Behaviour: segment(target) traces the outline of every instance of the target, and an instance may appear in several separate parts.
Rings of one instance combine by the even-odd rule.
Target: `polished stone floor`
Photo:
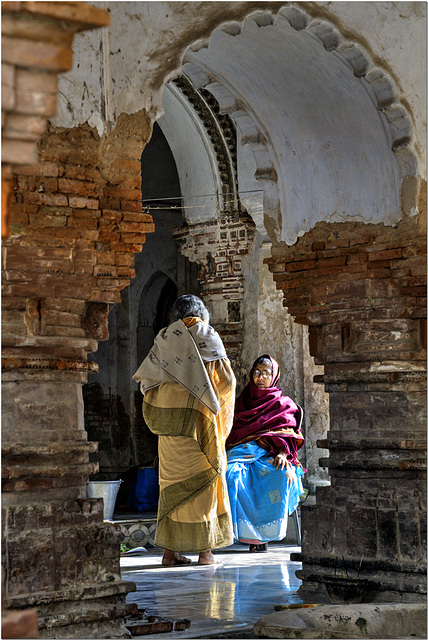
[[[263,616],[274,612],[274,605],[300,603],[304,601],[296,594],[301,582],[294,573],[301,565],[290,560],[290,553],[300,551],[300,547],[271,542],[267,552],[250,554],[247,545],[236,545],[215,551],[215,557],[221,563],[214,566],[198,566],[196,554],[185,554],[193,560],[191,565],[181,567],[167,568],[161,566],[162,549],[156,548],[148,549],[147,553],[121,558],[122,579],[136,583],[136,591],[127,595],[127,602],[137,602],[139,608],[146,610],[146,614],[174,620],[179,619],[189,619],[192,625],[187,630],[145,635],[145,638],[207,638],[220,634],[225,638],[231,637],[252,638],[252,625]]]

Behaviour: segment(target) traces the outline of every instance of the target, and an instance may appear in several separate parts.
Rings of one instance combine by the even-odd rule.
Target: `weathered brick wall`
[[[286,249],[282,246],[273,247],[272,258],[266,260],[278,288],[284,292],[285,303],[292,315],[304,324],[317,325],[345,321],[385,320],[403,318],[426,318],[426,226],[419,216],[405,218],[395,227],[386,227],[382,225],[342,224],[319,224],[310,232],[299,238],[296,244]],[[338,340],[327,334],[323,335],[327,356],[334,358],[342,352],[342,342],[350,348],[355,337],[347,334],[354,328],[343,329],[343,337]],[[312,331],[313,348],[321,337],[318,332]],[[424,211],[424,204],[421,198],[421,210]],[[375,349],[380,356],[378,344]],[[385,355],[389,352],[386,346]]]
[[[142,249],[146,233],[154,231],[151,216],[142,213],[140,162],[141,149],[149,134],[148,121],[143,115],[121,118],[117,128],[107,140],[100,140],[96,132],[85,126],[72,130],[50,130],[44,137],[40,146],[40,163],[36,166],[21,167],[14,177],[14,190],[11,217],[11,238],[4,243],[4,281],[3,299],[7,308],[3,320],[5,334],[84,337],[91,333],[83,322],[87,301],[107,303],[120,301],[119,291],[128,284],[134,275],[133,256]]]

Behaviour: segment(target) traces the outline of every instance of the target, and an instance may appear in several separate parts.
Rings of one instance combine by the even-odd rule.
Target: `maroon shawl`
[[[269,388],[265,389],[258,389],[252,379],[252,371],[250,381],[236,400],[233,426],[226,443],[227,450],[238,444],[254,440],[273,455],[283,452],[287,452],[287,458],[294,464],[300,464],[297,457],[297,451],[304,445],[304,438],[297,426],[295,414],[300,410],[291,398],[284,396],[281,389],[276,386],[279,379],[279,364],[271,357],[273,368],[273,379]]]

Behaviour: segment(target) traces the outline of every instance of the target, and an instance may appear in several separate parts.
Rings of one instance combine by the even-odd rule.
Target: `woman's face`
[[[256,386],[260,389],[268,388],[271,386],[273,370],[271,365],[267,363],[258,364],[253,373],[253,381]]]

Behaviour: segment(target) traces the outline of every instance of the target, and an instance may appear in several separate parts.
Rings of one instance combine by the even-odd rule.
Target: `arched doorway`
[[[89,357],[99,365],[99,372],[89,375],[88,384],[83,387],[85,406],[85,424],[89,439],[98,441],[98,453],[91,456],[100,463],[100,470],[95,479],[115,479],[134,466],[143,466],[152,463],[157,454],[157,441],[147,428],[142,417],[142,396],[132,379],[132,375],[148,352],[158,331],[168,324],[168,312],[176,297],[186,292],[198,293],[197,266],[178,252],[173,232],[182,225],[181,200],[181,189],[175,162],[168,143],[160,127],[155,123],[152,137],[141,155],[142,203],[149,203],[156,229],[155,233],[148,235],[142,253],[135,255],[135,275],[129,287],[121,292],[121,303],[110,305],[109,318],[109,339],[99,343],[99,349]]]

